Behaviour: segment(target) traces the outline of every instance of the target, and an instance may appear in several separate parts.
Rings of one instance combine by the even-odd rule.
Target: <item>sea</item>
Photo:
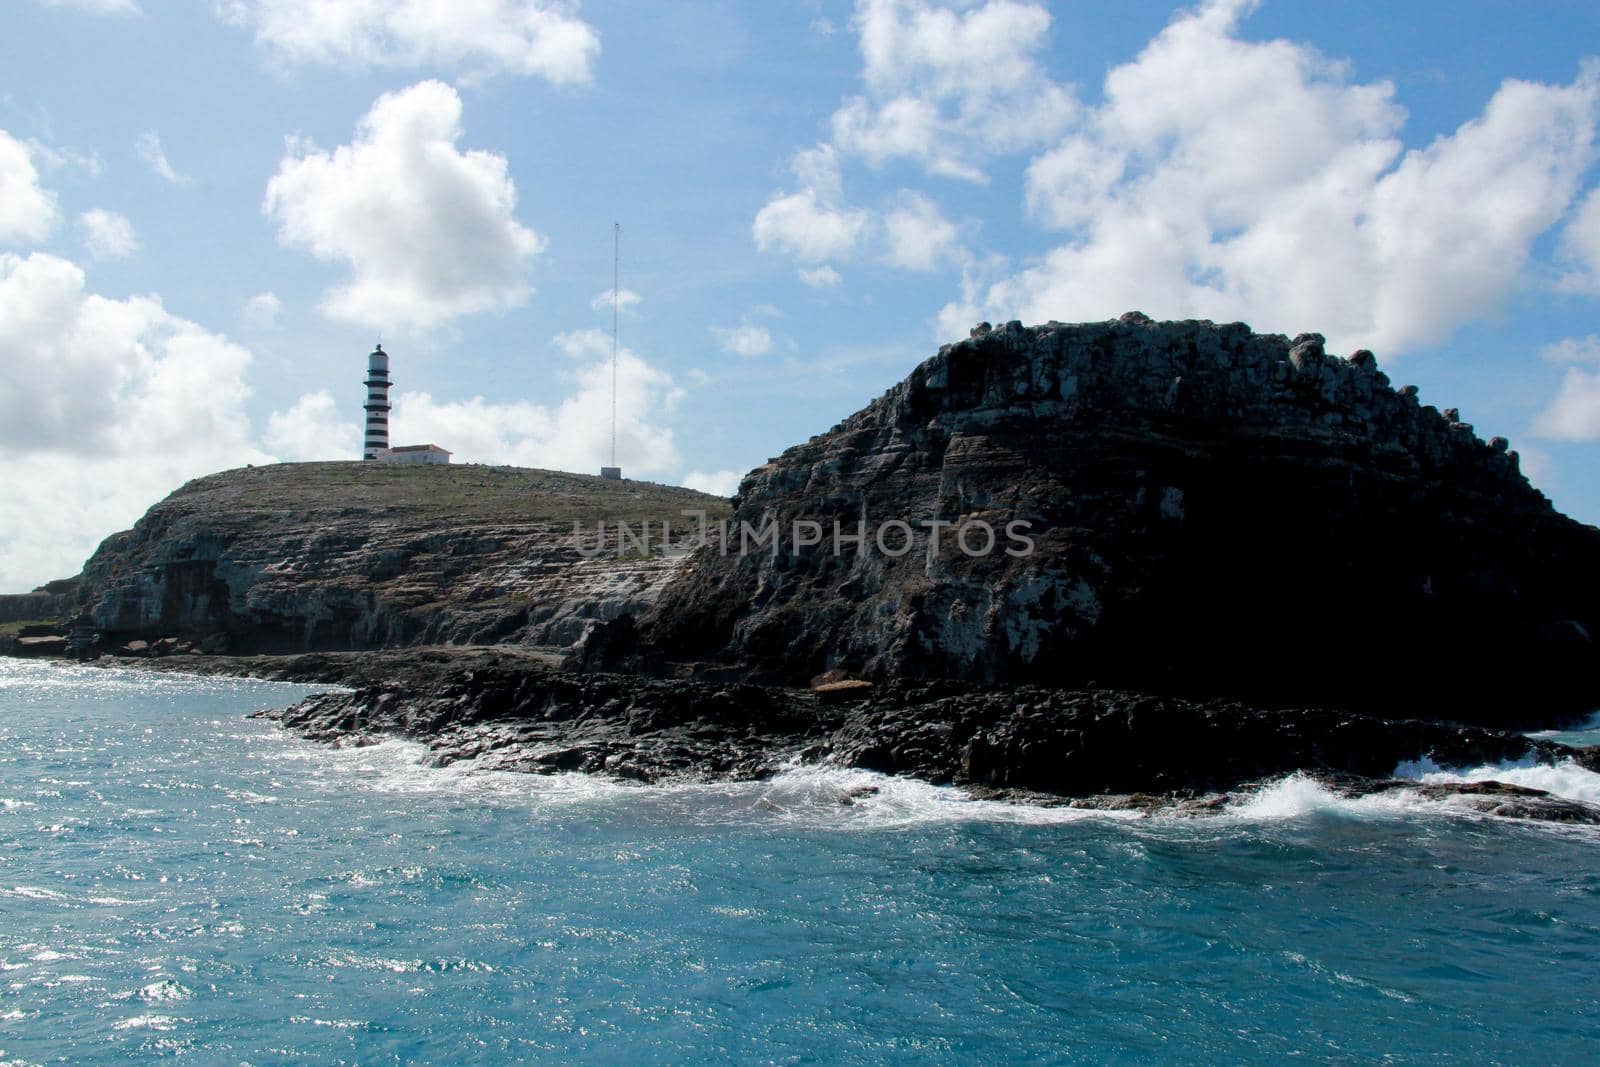
[[[300,740],[248,712],[292,703],[311,687],[0,659],[0,1063],[683,1063],[1600,1063],[1600,831],[1484,816],[1409,792],[1351,801],[1292,775],[1209,817],[1138,817],[973,801],[950,789],[834,768],[795,768],[768,782],[664,787],[429,766],[423,747],[398,741],[341,749]],[[1600,803],[1600,777],[1574,765],[1444,769],[1422,762],[1397,769],[1421,781],[1494,777]],[[1600,743],[1600,718],[1565,738]]]

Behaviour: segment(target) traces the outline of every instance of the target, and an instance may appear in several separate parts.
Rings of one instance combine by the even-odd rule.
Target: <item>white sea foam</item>
[[[483,768],[477,761],[462,761],[441,767],[433,765],[429,749],[421,743],[389,738],[372,745],[331,748],[304,741],[272,758],[306,763],[311,774],[324,783],[345,787],[352,785],[382,793],[429,796],[460,796],[480,800],[503,800],[511,802],[571,803],[597,800],[641,791],[638,785],[576,773],[543,775]]]
[[[411,796],[458,796],[475,800],[557,809],[635,800],[700,822],[751,818],[856,828],[895,827],[932,823],[980,820],[1019,823],[1063,823],[1095,818],[1138,818],[1138,813],[1037,806],[973,799],[959,789],[865,771],[822,765],[795,766],[766,781],[680,784],[648,786],[580,773],[545,775],[486,768],[471,760],[435,767],[425,744],[388,738],[370,746],[330,748],[303,741],[273,758],[306,763],[308,772],[326,785]]]
[[[9,891],[0,889],[0,895],[6,895],[41,901],[47,900],[56,901],[68,899],[65,895],[57,891],[40,887],[26,886],[14,886]]]
[[[779,820],[855,828],[893,828],[940,823],[979,821],[1033,824],[1060,824],[1095,819],[1139,819],[1138,812],[1113,812],[1058,806],[1040,806],[974,799],[958,789],[910,779],[824,765],[813,765],[789,769],[771,780],[738,791],[756,810]]]
[[[191,991],[171,978],[156,981],[141,987],[137,994],[139,998],[147,1003],[159,1003],[180,1001],[187,999],[192,995]]]
[[[1225,817],[1250,821],[1272,821],[1311,818],[1316,816],[1381,817],[1428,815],[1478,815],[1479,810],[1455,797],[1426,797],[1419,789],[1401,788],[1355,797],[1342,795],[1310,776],[1298,772],[1272,782],[1228,806]],[[1541,790],[1564,799],[1600,806],[1600,776],[1568,759],[1549,766],[1528,760],[1464,768],[1444,768],[1428,758],[1400,763],[1392,777],[1421,785],[1482,783],[1492,781]]]
[[[1553,764],[1537,764],[1530,760],[1460,769],[1443,768],[1429,758],[1399,764],[1394,773],[1395,777],[1432,784],[1475,783],[1494,781],[1540,790],[1565,799],[1600,806],[1600,775],[1583,767],[1571,760],[1563,760]]]
[[[113,1025],[113,1030],[150,1029],[160,1031],[171,1031],[181,1020],[171,1016],[156,1014],[144,1014],[119,1021]]]
[[[427,746],[416,742],[388,739],[366,746],[334,748],[295,739],[265,758],[302,765],[294,770],[330,788],[360,788],[399,796],[454,797],[548,811],[633,800],[658,815],[708,823],[751,819],[843,829],[894,828],[965,821],[1049,825],[1093,820],[1143,819],[1143,812],[1032,805],[976,799],[957,788],[823,764],[791,767],[768,781],[647,786],[579,773],[544,775],[502,770],[472,760],[436,767]],[[1278,821],[1319,816],[1384,817],[1475,813],[1469,805],[1403,788],[1357,797],[1344,796],[1307,775],[1293,773],[1229,804],[1221,818],[1248,821]],[[1398,766],[1394,776],[1423,784],[1496,780],[1536,788],[1564,798],[1600,805],[1600,776],[1569,761],[1553,766],[1511,764],[1448,770],[1425,760]]]
[[[1328,815],[1367,816],[1392,816],[1415,812],[1428,803],[1418,794],[1407,789],[1356,797],[1350,797],[1339,794],[1314,778],[1302,773],[1295,773],[1275,781],[1229,805],[1225,817],[1247,821],[1277,821]]]

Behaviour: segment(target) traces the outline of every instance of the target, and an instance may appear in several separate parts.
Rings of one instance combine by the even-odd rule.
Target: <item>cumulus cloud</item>
[[[592,65],[601,48],[598,33],[576,15],[577,4],[558,0],[316,0],[223,0],[218,7],[225,17],[254,31],[255,40],[282,63],[403,67],[435,66],[460,67],[472,74],[506,73],[538,77],[557,85],[588,84],[592,79]]]
[[[1024,150],[1049,141],[1071,117],[1076,106],[1071,93],[1050,78],[1038,60],[1047,43],[1051,17],[1043,5],[1006,0],[991,0],[983,4],[931,2],[924,0],[858,0],[854,21],[863,60],[864,94],[848,99],[833,116],[833,144],[876,165],[903,158],[917,162],[932,174],[974,180],[985,178],[980,165],[988,155]]]
[[[1583,442],[1600,440],[1600,335],[1591,334],[1581,339],[1569,338],[1545,347],[1540,354],[1547,361],[1568,367],[1556,395],[1549,405],[1535,417],[1532,428],[1536,436],[1564,441]]]
[[[356,421],[342,418],[340,408],[330,392],[322,390],[301,396],[289,410],[269,414],[263,442],[279,459],[287,461],[352,460],[361,456],[362,428]]]
[[[836,269],[831,266],[825,264],[815,268],[801,268],[797,270],[797,275],[801,282],[809,287],[821,289],[834,287],[842,281],[842,276]]]
[[[1506,80],[1481,114],[1424,148],[1406,152],[1398,137],[1404,118],[1388,83],[1356,84],[1347,67],[1292,41],[1246,42],[1234,34],[1247,2],[1220,0],[1177,18],[1133,60],[1108,73],[1102,105],[1085,114],[1060,143],[1029,166],[1027,200],[1036,220],[1066,232],[1066,241],[1028,270],[972,291],[940,317],[945,332],[955,332],[976,318],[1101,319],[1135,308],[1156,316],[1247,320],[1259,329],[1324,332],[1337,348],[1367,347],[1390,353],[1442,340],[1461,324],[1498,307],[1522,277],[1534,242],[1565,214],[1593,157],[1600,70],[1588,64],[1569,86]]]
[[[887,246],[883,260],[890,265],[913,271],[933,271],[948,262],[962,258],[957,227],[945,218],[938,206],[924,195],[909,191],[902,191],[899,204],[883,219]]]
[[[56,224],[58,213],[56,195],[40,185],[40,177],[29,146],[0,129],[0,243],[18,244],[41,241],[48,236]]]
[[[547,405],[527,401],[493,402],[481,396],[465,401],[442,401],[425,392],[397,393],[391,418],[391,436],[407,443],[436,443],[455,452],[454,462],[498,463],[596,473],[601,465],[610,463],[612,378],[609,334],[595,329],[558,334],[553,343],[577,365],[565,375],[573,389],[563,400]],[[624,345],[617,353],[617,459],[630,475],[659,476],[678,470],[681,464],[669,421],[683,394],[672,378]]]
[[[616,305],[620,311],[627,312],[641,303],[642,299],[639,294],[631,290],[624,288],[616,292]],[[610,288],[594,296],[591,302],[591,307],[596,310],[610,310],[613,305],[613,292]]]
[[[250,356],[245,349],[165,310],[155,296],[114,300],[86,291],[84,271],[67,260],[39,252],[25,257],[0,253],[0,444],[10,459],[7,476],[0,480],[0,589],[28,589],[46,579],[74,573],[101,538],[132,523],[152,503],[188,479],[227,466],[271,459],[252,445],[243,406],[247,393],[243,378]]]
[[[759,211],[753,223],[753,235],[759,249],[785,252],[804,262],[813,263],[851,257],[867,228],[871,217],[865,212],[843,204],[842,180],[837,153],[830,145],[820,145],[797,154],[791,166],[800,185],[796,191],[777,194]]]
[[[267,187],[263,211],[278,222],[280,242],[350,268],[349,280],[324,294],[322,308],[327,315],[368,326],[426,329],[463,315],[518,306],[532,293],[523,276],[527,261],[544,247],[543,239],[515,219],[516,191],[505,156],[481,150],[460,150],[462,101],[454,88],[432,80],[380,97],[360,123],[353,141],[330,152],[294,143]]]
[[[101,209],[94,209],[81,214],[79,221],[84,233],[84,244],[93,259],[100,260],[112,260],[126,258],[138,250],[140,246],[133,226],[127,218],[117,213]]]
[[[728,469],[711,472],[692,470],[685,474],[681,481],[683,487],[720,497],[731,497],[736,493],[743,476],[740,472]]]
[[[1561,254],[1572,270],[1563,280],[1563,288],[1600,295],[1600,187],[1590,191],[1563,231],[1561,242]]]
[[[1569,364],[1584,363],[1600,365],[1600,334],[1590,334],[1581,339],[1573,338],[1565,339],[1547,346],[1540,351],[1541,357],[1550,362],[1560,364]]]
[[[718,339],[724,351],[746,358],[756,358],[770,353],[774,347],[774,338],[767,328],[756,324],[746,323],[733,328],[712,327],[712,332]]]
[[[66,168],[74,168],[93,178],[99,177],[103,164],[98,152],[83,153],[69,148],[57,146],[36,138],[26,142],[27,148],[36,163],[48,171]]]
[[[140,135],[135,144],[136,153],[155,174],[172,184],[183,185],[190,181],[188,175],[178,172],[168,160],[159,135],[153,131],[146,131]]]
[[[855,157],[876,168],[900,159],[916,162],[929,174],[978,181],[987,180],[983,167],[992,156],[1028,150],[1051,141],[1079,109],[1070,91],[1051,80],[1038,58],[1047,42],[1051,16],[1041,5],[1013,0],[988,0],[979,4],[938,0],[858,0],[853,25],[859,37],[865,93],[844,101],[833,116],[831,140],[795,154],[796,187],[775,192],[754,218],[753,235],[760,250],[785,252],[810,267],[799,274],[802,282],[817,289],[838,283],[838,274],[827,261],[851,259],[864,244],[878,245],[882,263],[923,272],[957,261],[957,229],[924,194],[903,189],[889,206],[871,210],[846,203],[840,161]]]
[[[1584,442],[1600,440],[1600,372],[1573,367],[1567,370],[1556,396],[1549,406],[1539,413],[1534,420],[1533,431],[1537,436],[1565,441]]]
[[[270,291],[252,295],[245,303],[242,310],[242,317],[246,325],[258,330],[268,330],[276,328],[283,303],[276,294]]]

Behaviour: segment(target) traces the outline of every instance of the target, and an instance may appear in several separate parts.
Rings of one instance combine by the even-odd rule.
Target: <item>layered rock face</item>
[[[921,677],[1075,685],[1088,682],[1273,703],[1334,704],[1432,717],[1507,721],[1600,704],[1600,530],[1564,518],[1525,480],[1503,438],[1484,443],[1453,413],[1421,404],[1413,388],[1394,389],[1366,351],[1344,359],[1326,353],[1321,336],[1254,335],[1245,324],[1158,323],[1133,313],[1110,323],[975,328],[970,339],[947,346],[866,409],[746,476],[726,541],[705,551],[638,622],[632,657],[720,662],[764,681],[797,682],[831,669],[881,680]],[[741,524],[778,527],[781,551],[739,545]],[[865,527],[866,546],[834,541],[835,523],[846,537]],[[1006,532],[1023,522],[1031,552]]]
[[[109,646],[132,639],[181,638],[217,651],[263,652],[509,642],[562,647],[579,640],[595,622],[646,609],[685,557],[683,548],[661,549],[663,524],[671,523],[680,546],[691,529],[680,510],[726,514],[727,501],[686,490],[546,471],[485,467],[315,463],[278,465],[231,471],[194,481],[151,509],[133,529],[107,539],[86,566],[78,596]],[[651,548],[616,553],[616,524],[624,520],[635,530],[651,523]],[[596,556],[596,527],[607,523],[606,549]]]

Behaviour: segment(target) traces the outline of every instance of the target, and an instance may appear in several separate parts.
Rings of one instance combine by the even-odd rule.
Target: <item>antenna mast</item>
[[[617,436],[618,336],[619,282],[620,247],[620,223],[614,223],[614,263],[612,296],[613,300],[612,365],[611,426],[611,445],[610,456],[612,467],[617,466],[616,440]]]
[[[623,477],[617,462],[617,403],[618,381],[618,325],[620,270],[620,223],[614,223],[614,239],[612,305],[613,316],[611,340],[611,420],[610,465],[601,467],[601,478],[619,480]]]

